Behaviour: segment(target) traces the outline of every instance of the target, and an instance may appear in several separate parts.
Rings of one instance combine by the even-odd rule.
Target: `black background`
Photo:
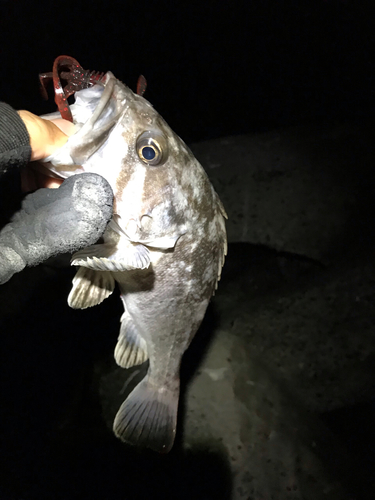
[[[277,1],[257,1],[145,2],[134,1],[80,2],[27,2],[0,0],[1,16],[0,49],[0,98],[18,108],[25,108],[37,113],[51,111],[54,103],[42,103],[38,89],[38,73],[51,71],[54,58],[62,54],[74,56],[85,69],[108,70],[134,90],[139,74],[144,74],[148,82],[146,97],[180,136],[187,142],[245,132],[258,132],[295,124],[348,119],[372,118],[374,103],[374,24],[371,1],[337,0],[315,0],[311,2]]]

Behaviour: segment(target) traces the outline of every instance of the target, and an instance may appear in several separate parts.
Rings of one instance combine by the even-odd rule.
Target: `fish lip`
[[[87,130],[91,130],[94,129],[95,124],[100,117],[110,99],[111,99],[115,85],[116,85],[116,79],[112,73],[108,72],[106,75],[106,81],[104,85],[104,90],[96,107],[92,115],[80,129],[75,136],[87,134]]]
[[[82,126],[68,141],[73,150],[76,144],[78,149],[72,154],[72,159],[75,164],[81,165],[91,157],[101,146],[104,143],[110,132],[118,123],[119,117],[123,114],[118,115],[117,113],[105,124],[97,128],[95,126],[102,114],[106,109],[109,102],[113,97],[117,102],[117,98],[114,92],[117,80],[111,72],[106,73],[106,80],[103,93],[92,115]],[[85,144],[83,151],[79,144]]]

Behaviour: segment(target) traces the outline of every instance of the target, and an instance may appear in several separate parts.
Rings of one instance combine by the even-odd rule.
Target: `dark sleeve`
[[[10,168],[24,166],[29,162],[31,155],[30,139],[25,124],[14,109],[6,103],[0,102],[0,175],[5,172]]]

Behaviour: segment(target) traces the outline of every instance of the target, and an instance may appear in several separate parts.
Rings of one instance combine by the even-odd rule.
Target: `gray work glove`
[[[92,173],[82,173],[71,177],[64,181],[58,189],[40,189],[25,197],[20,211],[16,213],[11,222],[4,227],[0,233],[0,284],[7,282],[14,274],[22,270],[26,266],[34,266],[60,253],[73,252],[95,243],[103,234],[109,221],[112,217],[113,193],[111,187],[103,177]]]

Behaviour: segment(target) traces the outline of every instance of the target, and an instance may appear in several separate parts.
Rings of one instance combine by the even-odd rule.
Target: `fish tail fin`
[[[179,380],[177,377],[173,388],[156,386],[150,380],[149,373],[145,378],[138,384],[121,406],[115,418],[113,428],[115,435],[123,441],[135,445],[147,447],[161,453],[166,453],[170,451],[173,445],[176,433],[177,413],[179,393]]]

